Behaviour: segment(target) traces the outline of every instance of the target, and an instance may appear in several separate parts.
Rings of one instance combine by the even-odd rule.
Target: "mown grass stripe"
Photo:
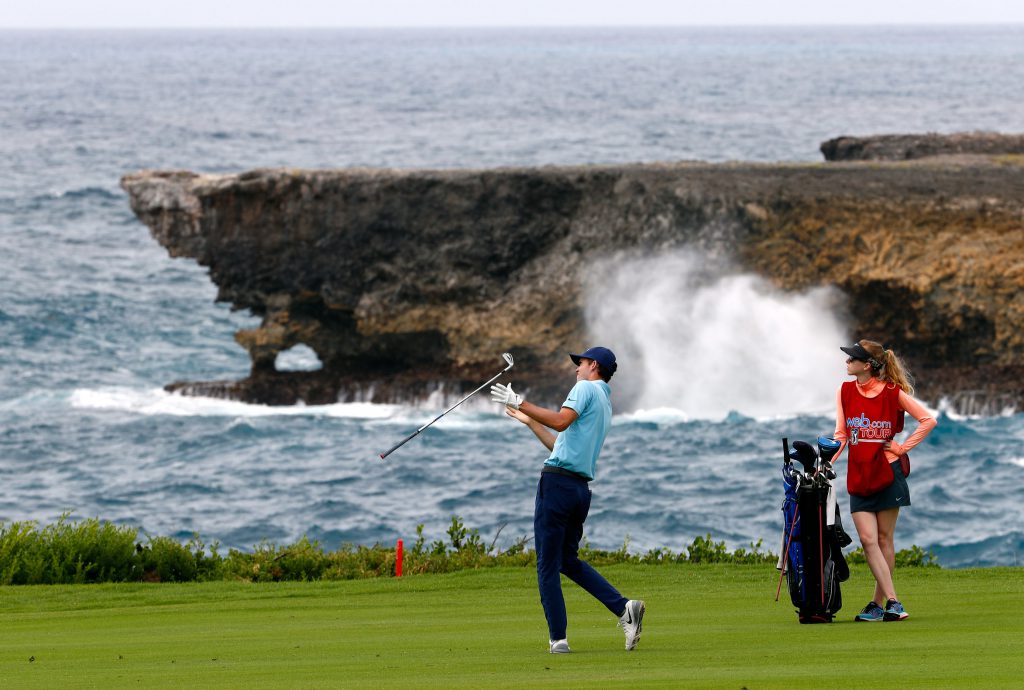
[[[646,599],[649,610],[639,651],[627,654],[613,617],[574,585],[566,583],[572,655],[546,654],[546,631],[531,568],[488,569],[403,578],[329,582],[140,584],[0,587],[0,676],[3,688],[201,688],[346,688],[744,687],[754,688],[835,687],[1020,687],[1020,642],[1024,637],[1024,568],[966,570],[910,569],[898,573],[898,587],[912,617],[903,623],[854,624],[851,617],[870,596],[872,581],[866,569],[858,565],[843,589],[845,605],[837,624],[801,627],[788,601],[773,602],[777,574],[771,567],[727,564],[617,565],[601,569],[628,595]]]

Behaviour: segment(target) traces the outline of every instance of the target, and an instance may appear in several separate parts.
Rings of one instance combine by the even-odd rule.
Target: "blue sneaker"
[[[904,609],[903,605],[898,600],[892,599],[888,599],[883,618],[886,622],[905,620],[909,615]]]
[[[877,622],[883,620],[885,612],[881,607],[872,600],[861,612],[856,615],[854,620],[857,622]]]

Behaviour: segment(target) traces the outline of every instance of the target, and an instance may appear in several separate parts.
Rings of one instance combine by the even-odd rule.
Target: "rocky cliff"
[[[263,317],[261,326],[235,335],[252,357],[252,374],[243,381],[173,384],[177,390],[275,404],[320,403],[357,398],[387,401],[424,395],[442,383],[456,391],[502,369],[499,353],[509,349],[517,359],[515,382],[528,385],[534,398],[557,402],[569,374],[564,350],[586,342],[580,278],[588,261],[620,252],[657,252],[686,246],[731,259],[788,290],[835,284],[850,299],[856,334],[877,339],[902,352],[918,375],[920,396],[933,402],[945,394],[967,409],[979,401],[998,406],[1024,403],[1024,164],[1012,157],[977,157],[892,163],[843,163],[776,165],[694,163],[463,171],[333,170],[257,170],[236,175],[201,175],[185,172],[142,172],[122,178],[134,211],[171,255],[191,257],[208,268],[222,300]],[[314,349],[324,366],[317,372],[276,372],[276,355],[300,342]]]

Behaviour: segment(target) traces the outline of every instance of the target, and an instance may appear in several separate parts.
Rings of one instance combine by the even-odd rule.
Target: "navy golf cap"
[[[583,358],[594,360],[603,367],[611,374],[617,370],[617,364],[615,354],[610,350],[603,347],[592,347],[579,354],[569,354],[572,361],[578,366]]]

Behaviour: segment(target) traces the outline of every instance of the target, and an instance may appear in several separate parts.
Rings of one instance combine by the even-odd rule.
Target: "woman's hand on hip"
[[[902,455],[905,451],[902,445],[894,441],[890,440],[891,441],[886,441],[883,445],[884,449],[895,453],[898,455]]]

